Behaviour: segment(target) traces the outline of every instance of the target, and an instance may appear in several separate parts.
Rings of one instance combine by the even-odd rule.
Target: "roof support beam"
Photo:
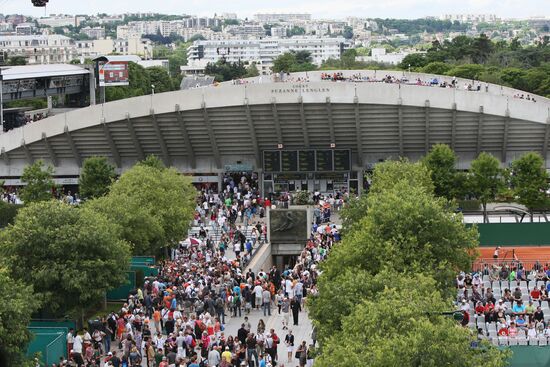
[[[479,109],[478,122],[477,142],[476,155],[477,157],[481,153],[482,145],[483,132],[484,114],[484,107],[480,105]]]
[[[430,101],[426,99],[425,104],[424,110],[425,116],[425,152],[426,156],[429,152],[430,148]]]
[[[64,131],[65,136],[67,140],[67,142],[69,146],[70,147],[76,162],[80,168],[82,164],[82,160],[77,148],[75,144],[72,136],[69,130],[68,126],[65,126]]]
[[[331,143],[336,143],[335,130],[334,131],[333,115],[331,101],[330,97],[326,97],[326,109],[330,135]]]
[[[254,151],[256,163],[256,167],[260,168],[262,165],[260,151],[254,126],[248,101],[248,99],[245,99],[245,106],[246,116],[252,144]]]
[[[273,119],[275,127],[277,138],[278,139],[277,144],[284,144],[283,139],[282,131],[279,117],[275,98],[273,98],[272,101],[272,109]]]
[[[304,108],[303,98],[301,95],[298,100],[299,104],[300,116],[301,125],[304,139],[305,147],[309,147],[310,146],[309,137],[306,120]]]
[[[34,160],[29,148],[26,144],[24,139],[22,139],[21,142],[21,146],[23,149],[27,158],[28,164],[32,164]]]
[[[543,158],[545,161],[547,160],[548,146],[550,135],[550,117],[548,117],[546,121],[546,127],[545,132],[543,145],[542,150],[542,154]]]
[[[0,154],[2,157],[6,166],[9,166],[10,162],[10,160],[9,156],[4,147],[2,147],[0,151]]]
[[[355,121],[356,137],[357,151],[358,161],[358,165],[363,168],[363,154],[362,141],[361,126],[359,106],[359,101],[357,96],[355,96],[354,99],[354,107]]]
[[[101,119],[101,124],[107,141],[110,148],[113,159],[117,167],[121,168],[121,159],[117,148],[109,128],[108,124],[106,123],[104,118]]]
[[[163,158],[164,164],[167,166],[171,166],[171,162],[169,153],[159,125],[156,117],[154,109],[150,109],[150,112],[151,120],[155,133],[161,149],[161,151]]]
[[[451,130],[451,148],[454,152],[455,149],[456,143],[456,134],[457,114],[457,107],[456,103],[452,103],[452,111]]]
[[[180,129],[182,133],[183,139],[186,146],[186,151],[187,151],[190,164],[191,168],[194,169],[196,168],[196,160],[193,147],[190,140],[187,129],[185,121],[180,110],[180,104],[175,105],[176,114]]]
[[[509,131],[510,117],[510,113],[508,109],[507,109],[505,113],[504,121],[504,125],[503,142],[501,156],[501,161],[506,164],[506,157],[508,142]]]
[[[399,156],[402,157],[404,156],[404,133],[403,120],[402,101],[400,98],[398,101],[397,111],[398,113],[398,136],[399,152]]]
[[[126,113],[127,127],[128,131],[131,139],[133,143],[135,149],[137,153],[138,159],[140,161],[145,159],[145,156],[142,148],[134,128],[133,124],[130,119],[130,115]]]
[[[211,147],[214,157],[217,169],[221,169],[221,160],[219,150],[216,141],[213,129],[206,106],[205,102],[202,102],[203,116],[206,128],[209,136]]]
[[[57,165],[57,158],[54,150],[47,138],[46,133],[42,133],[42,139],[44,142],[46,149],[48,152],[48,154],[53,165],[55,168]]]

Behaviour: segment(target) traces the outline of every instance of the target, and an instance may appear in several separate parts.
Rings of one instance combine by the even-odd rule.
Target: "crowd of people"
[[[67,336],[68,360],[61,360],[57,366],[105,366],[126,367],[145,366],[152,367],[247,366],[251,367],[282,366],[311,366],[315,355],[315,329],[311,335],[312,342],[295,340],[292,329],[300,324],[300,317],[306,298],[317,294],[318,265],[326,256],[339,237],[336,226],[329,223],[314,223],[311,235],[296,261],[281,270],[275,267],[255,273],[242,265],[249,250],[239,251],[242,241],[266,241],[261,215],[266,208],[266,198],[262,201],[251,177],[228,176],[224,179],[224,191],[215,197],[204,191],[198,203],[196,222],[203,225],[194,241],[183,241],[172,253],[172,257],[161,262],[157,276],[145,279],[143,286],[132,292],[119,312],[112,312],[95,325],[76,334],[73,329]],[[248,319],[253,314],[267,318],[277,314],[284,335],[278,335],[275,328],[266,328],[266,319],[260,319],[257,325],[252,325]],[[250,214],[248,225],[254,227],[257,233],[247,238],[242,237],[246,215],[241,219],[238,213],[244,211]],[[224,330],[228,322],[241,324],[235,336]],[[215,239],[210,236],[205,227],[218,229],[222,234]],[[278,360],[278,350],[287,352],[287,360]],[[234,254],[226,250],[232,246]]]
[[[456,277],[457,299],[457,308],[465,315],[461,325],[476,328],[480,339],[488,338],[498,345],[510,341],[538,345],[548,345],[550,334],[550,265],[536,262],[527,268],[517,259],[507,262],[499,262],[497,248],[495,261],[492,265],[485,264],[480,271],[471,273],[461,273]]]

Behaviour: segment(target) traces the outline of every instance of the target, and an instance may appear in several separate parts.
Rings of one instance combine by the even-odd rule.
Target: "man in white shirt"
[[[74,338],[74,340],[72,352],[72,357],[79,367],[83,365],[84,361],[82,356],[83,344],[83,338],[79,335],[77,334]]]
[[[261,285],[257,284],[254,288],[253,290],[255,294],[255,303],[256,309],[259,309],[262,304],[262,297],[263,289]]]

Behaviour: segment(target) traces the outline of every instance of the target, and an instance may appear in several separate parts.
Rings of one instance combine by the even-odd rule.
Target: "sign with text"
[[[129,81],[128,62],[124,61],[114,61],[112,62],[108,62],[103,64],[99,63],[99,87],[120,86],[129,86]]]
[[[335,171],[340,172],[351,171],[351,151],[348,149],[313,149],[311,150],[275,150],[263,152],[263,167],[265,172],[331,172]]]

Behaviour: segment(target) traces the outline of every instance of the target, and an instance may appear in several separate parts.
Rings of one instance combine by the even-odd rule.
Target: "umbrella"
[[[198,239],[193,237],[190,237],[186,239],[181,243],[184,245],[188,245],[186,246],[192,245],[196,245],[194,246],[201,245],[202,245],[202,241]]]

